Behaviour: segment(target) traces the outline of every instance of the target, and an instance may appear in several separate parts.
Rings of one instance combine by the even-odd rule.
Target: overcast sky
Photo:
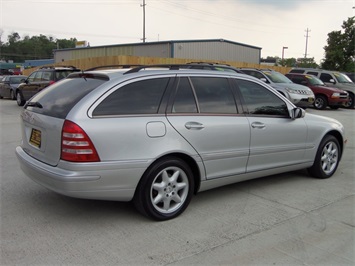
[[[318,64],[324,56],[323,48],[327,43],[327,34],[332,31],[341,29],[342,22],[355,15],[355,0],[145,0],[145,29],[146,42],[174,40],[224,39],[262,48],[261,52],[262,57],[273,56],[282,56],[282,47],[289,47],[285,50],[285,58],[296,57],[304,57],[306,49],[306,30],[309,29],[308,36],[307,57],[314,57]],[[2,35],[1,40],[7,43],[7,36],[13,32],[18,32],[22,38],[27,35],[32,36],[41,34],[60,39],[66,39],[75,38],[80,41],[85,40],[89,42],[91,46],[107,45],[142,42],[143,34],[143,0],[0,0],[0,31]]]

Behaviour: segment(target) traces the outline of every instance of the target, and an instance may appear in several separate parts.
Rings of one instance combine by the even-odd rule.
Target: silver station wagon
[[[198,192],[241,181],[305,168],[315,178],[327,178],[333,175],[339,164],[346,141],[343,126],[336,120],[310,114],[296,106],[264,82],[244,74],[204,70],[187,69],[178,65],[164,66],[144,66],[127,69],[100,69],[75,73],[40,92],[27,102],[21,114],[22,142],[15,150],[23,171],[36,182],[51,190],[64,195],[80,198],[125,201],[133,201],[139,212],[155,220],[167,220],[178,216],[187,208],[193,195]]]

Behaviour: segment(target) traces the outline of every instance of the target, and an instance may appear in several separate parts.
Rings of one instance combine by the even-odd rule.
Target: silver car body
[[[187,71],[145,71],[130,75],[112,75],[111,79],[82,98],[70,111],[65,119],[50,117],[24,109],[21,115],[22,121],[22,143],[15,150],[24,172],[38,183],[61,194],[82,198],[128,201],[133,198],[137,185],[147,168],[160,158],[169,154],[176,154],[190,159],[197,166],[199,183],[196,192],[240,181],[283,172],[310,167],[314,162],[318,146],[325,135],[331,132],[339,135],[343,140],[344,127],[335,120],[309,114],[297,119],[292,118],[295,106],[282,97],[286,104],[291,118],[282,118],[242,115],[179,115],[171,113],[153,115],[105,117],[95,118],[92,113],[96,106],[109,94],[130,82],[155,77],[181,77],[185,76],[214,77],[222,77],[230,79],[250,79],[278,95],[275,91],[260,81],[243,75],[205,71],[191,70]],[[89,135],[100,156],[100,162],[76,163],[60,160],[61,146],[61,130],[65,120],[75,121]],[[41,131],[41,144],[39,148],[28,142],[33,128]]]

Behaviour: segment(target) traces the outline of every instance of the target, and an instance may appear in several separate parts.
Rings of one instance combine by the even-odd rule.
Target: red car
[[[325,109],[328,105],[332,109],[337,109],[343,105],[348,102],[349,96],[348,92],[337,88],[327,86],[321,80],[316,77],[312,75],[306,74],[298,74],[290,73],[286,75],[292,82],[309,87],[313,91],[315,95],[314,107],[317,109]]]

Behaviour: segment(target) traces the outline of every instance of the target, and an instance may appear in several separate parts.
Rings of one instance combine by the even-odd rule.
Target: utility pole
[[[143,0],[143,4],[140,6],[143,7],[143,37],[142,39],[144,44],[146,39],[145,34],[145,7],[146,5],[145,0]]]
[[[310,38],[309,33],[311,30],[310,31],[307,27],[306,33],[306,37],[305,35],[306,39],[305,53],[306,54],[304,55],[306,60],[307,56],[308,41],[309,36]]]

